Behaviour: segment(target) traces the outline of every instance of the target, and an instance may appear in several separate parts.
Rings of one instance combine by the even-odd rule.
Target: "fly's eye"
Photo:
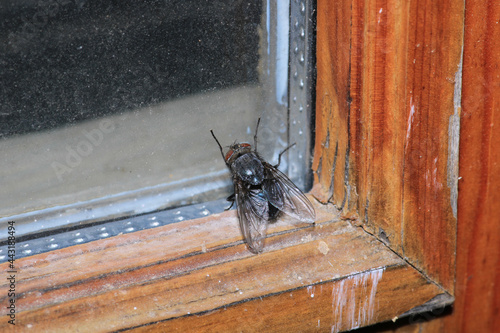
[[[248,148],[246,147],[250,148],[252,146],[248,143],[243,143],[239,145],[242,147]]]
[[[230,159],[234,152],[231,148],[226,154],[225,157],[225,161],[228,161]]]

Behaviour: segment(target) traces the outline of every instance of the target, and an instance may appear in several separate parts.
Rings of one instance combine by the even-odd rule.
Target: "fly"
[[[221,154],[233,177],[234,193],[227,200],[231,202],[230,209],[236,200],[240,228],[250,251],[254,253],[262,252],[269,222],[274,222],[282,212],[302,222],[314,223],[315,217],[315,212],[311,203],[303,193],[285,174],[278,170],[282,155],[295,144],[289,146],[279,154],[278,164],[274,166],[266,162],[257,152],[257,134],[260,121],[259,117],[254,137],[254,151],[249,143],[235,143],[229,147],[228,153],[224,154],[222,147],[212,130],[210,131],[219,146]]]

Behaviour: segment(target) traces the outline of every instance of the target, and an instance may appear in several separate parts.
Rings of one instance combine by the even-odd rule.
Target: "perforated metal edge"
[[[290,34],[289,93],[289,142],[297,144],[295,148],[289,151],[289,175],[298,187],[308,190],[311,186],[312,180],[310,172],[312,157],[312,140],[313,136],[311,128],[313,117],[314,64],[313,54],[314,50],[314,1],[306,0],[292,0],[290,10]]]
[[[214,201],[182,207],[172,209],[119,220],[101,223],[97,223],[78,228],[74,226],[71,231],[66,228],[53,231],[48,235],[39,237],[32,235],[33,239],[22,240],[15,243],[15,255],[14,259],[18,259],[59,249],[79,244],[82,244],[123,234],[162,226],[178,222],[202,217],[223,212],[230,204],[225,200]],[[9,259],[7,254],[8,246],[4,241],[0,247],[0,263],[5,262]]]

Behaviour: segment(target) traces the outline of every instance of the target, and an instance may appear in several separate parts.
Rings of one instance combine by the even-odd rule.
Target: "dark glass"
[[[2,99],[0,106],[0,137],[45,130],[160,103],[186,95],[241,85],[258,83],[257,73],[259,41],[258,29],[261,19],[261,1],[176,1],[50,0],[46,1],[2,1],[0,5],[0,30],[2,34],[0,57],[0,95]]]

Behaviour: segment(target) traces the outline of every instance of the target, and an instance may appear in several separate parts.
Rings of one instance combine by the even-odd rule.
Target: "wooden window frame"
[[[308,225],[294,226],[288,218],[271,226],[264,253],[255,256],[249,252],[241,238],[235,211],[105,239],[17,260],[16,304],[18,309],[16,327],[31,328],[37,331],[114,331],[118,330],[189,331],[300,331],[334,327],[338,330],[345,330],[399,317],[428,302],[431,309],[438,298],[440,306],[451,301],[448,293],[425,277],[372,236],[341,218],[332,204],[323,205],[311,198],[315,203],[317,222],[313,228]],[[10,326],[4,320],[0,325],[5,331]],[[7,271],[7,262],[1,268]]]
[[[271,226],[264,253],[257,255],[250,254],[242,241],[234,211],[88,243],[16,260],[16,328],[57,331],[115,331],[120,330],[177,331],[340,331],[370,325],[453,303],[456,241],[456,190],[458,178],[455,134],[460,110],[456,103],[461,72],[464,2],[450,0],[419,7],[415,2],[400,4],[353,0],[340,2],[317,0],[317,53],[316,128],[313,168],[315,179],[310,195],[318,214],[315,226],[295,225],[288,219]],[[5,305],[9,285],[3,281],[0,297]],[[5,331],[11,325],[4,319],[0,326]],[[8,270],[8,262],[0,265],[4,272]],[[1,307],[5,319],[8,311]]]

